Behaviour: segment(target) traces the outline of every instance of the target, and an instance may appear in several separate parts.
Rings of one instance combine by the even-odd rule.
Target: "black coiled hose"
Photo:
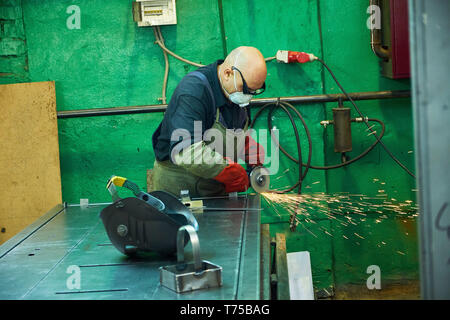
[[[370,152],[380,141],[384,135],[385,131],[385,125],[381,120],[373,118],[364,119],[367,122],[376,122],[380,124],[382,128],[380,135],[376,137],[376,141],[368,148],[356,157],[343,163],[329,166],[317,166],[311,165],[312,149],[312,142],[309,129],[301,114],[292,104],[278,100],[276,103],[269,103],[261,107],[255,115],[249,127],[253,128],[256,121],[264,110],[269,107],[271,107],[268,114],[267,120],[268,128],[272,129],[272,113],[278,108],[284,111],[289,118],[293,128],[296,140],[298,155],[298,159],[296,159],[285,150],[276,139],[270,130],[272,139],[279,149],[291,160],[299,165],[299,180],[294,185],[287,189],[272,191],[275,193],[286,193],[291,191],[298,187],[297,193],[301,194],[302,183],[310,169],[323,170],[337,169],[351,164],[362,158]],[[308,140],[309,149],[308,154],[308,159],[306,164],[302,162],[301,144],[296,123],[290,111],[291,110],[298,116],[302,123],[306,133]],[[352,120],[352,122],[356,122],[356,120]],[[306,169],[303,171],[303,166]]]

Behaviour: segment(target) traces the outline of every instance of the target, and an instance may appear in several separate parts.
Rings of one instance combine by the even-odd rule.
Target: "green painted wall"
[[[23,21],[23,15],[22,11],[21,0],[1,0],[0,3],[0,84],[23,82],[29,81],[28,74],[27,47]]]
[[[139,105],[160,103],[164,64],[162,53],[155,43],[152,28],[138,28],[132,18],[131,1],[39,1],[29,0],[23,4],[29,51],[30,77],[35,81],[56,80],[57,104],[59,110]],[[150,137],[162,118],[162,114],[147,115],[106,117],[64,120],[59,121],[63,199],[68,202],[79,202],[79,198],[88,198],[92,202],[109,201],[110,197],[105,188],[106,181],[113,173],[127,176],[145,189],[146,183],[146,169],[152,167],[154,159]],[[211,14],[218,16],[217,4],[210,1],[182,1],[177,5],[179,12],[187,12],[178,16],[179,26],[170,26],[163,28],[166,45],[180,54],[206,64],[212,62],[222,55],[219,20],[206,18]],[[194,68],[172,60],[168,88],[168,97],[182,77]],[[66,21],[71,15],[66,13],[67,7],[73,4],[79,5],[81,13],[81,29],[69,30],[66,26]],[[197,34],[202,34],[207,41],[196,41]],[[197,10],[197,6],[204,8]]]
[[[390,282],[396,283],[410,279],[418,279],[418,253],[415,217],[405,218],[383,210],[382,214],[371,212],[360,222],[358,217],[354,218],[355,225],[350,224],[344,227],[340,224],[333,222],[333,261],[336,286],[351,283],[360,284],[363,288],[368,277],[366,270],[369,265],[378,265],[381,271],[383,288]],[[348,92],[388,90],[406,90],[410,88],[410,80],[391,80],[380,76],[380,67],[377,58],[370,49],[370,31],[363,27],[368,17],[367,10],[367,1],[345,1],[345,8],[337,1],[320,1],[324,60],[329,64],[342,85]],[[327,171],[327,191],[332,194],[338,192],[348,192],[352,194],[363,194],[370,198],[385,193],[388,200],[393,198],[399,201],[416,200],[415,181],[394,162],[379,144],[369,155],[347,168]],[[385,122],[386,130],[383,142],[406,166],[414,172],[414,147],[411,102],[410,98],[396,100],[362,101],[357,103],[362,112],[370,117],[380,119]],[[361,124],[352,124],[353,150],[349,155],[354,157],[372,144],[375,138],[369,135],[366,126]],[[333,152],[333,134],[332,127],[328,127],[326,137],[326,162],[330,164],[340,162],[339,155]],[[326,71],[324,77],[324,85],[326,93],[339,93],[339,89]],[[337,105],[329,103],[326,107],[327,111],[327,119],[332,119],[331,109]],[[348,101],[344,105],[352,108],[352,117],[359,116]],[[385,213],[389,219],[380,219]]]
[[[407,90],[411,87],[409,79],[401,80],[390,80],[379,75],[380,68],[377,57],[372,53],[369,43],[370,35],[368,28],[356,28],[365,25],[368,15],[364,13],[367,8],[367,1],[346,1],[347,19],[338,19],[337,14],[343,10],[340,3],[332,1],[321,1],[322,34],[324,46],[324,60],[329,64],[344,88],[349,92],[364,91],[399,90]],[[327,172],[327,184],[329,192],[345,191],[363,193],[369,195],[376,195],[379,190],[385,190],[389,197],[393,197],[399,200],[414,200],[416,194],[411,190],[415,188],[414,180],[393,161],[380,145],[367,157],[363,158],[357,165]],[[414,171],[413,135],[411,103],[410,99],[363,101],[357,103],[363,113],[372,118],[377,118],[384,121],[387,129],[383,141],[408,168]],[[355,156],[372,144],[374,140],[373,136],[368,137],[367,127],[363,125],[353,124],[353,151],[348,155]],[[331,126],[327,130],[327,147],[326,151],[327,163],[336,163],[340,161],[339,154],[333,153],[333,132]],[[325,82],[324,86],[327,93],[340,93],[339,89],[329,74],[325,71]],[[332,119],[331,109],[338,104],[327,104],[327,118]],[[349,102],[343,104],[352,108],[352,117],[359,116]],[[373,179],[379,179],[378,183],[373,183]]]
[[[55,80],[58,111],[93,108],[155,104],[160,103],[164,64],[162,52],[155,43],[152,28],[138,28],[132,18],[131,1],[115,0],[22,0],[22,4],[8,0],[8,5],[22,11],[26,49],[23,53],[27,73],[23,78],[0,77],[2,83]],[[378,60],[370,50],[370,34],[366,26],[368,1],[298,0],[275,1],[205,0],[178,0],[177,5],[178,25],[161,27],[167,47],[185,58],[206,64],[220,58],[239,45],[257,46],[266,57],[274,56],[278,49],[285,49],[312,52],[326,61],[348,92],[409,89],[409,80],[395,81],[380,77]],[[154,159],[150,138],[162,118],[162,113],[58,120],[59,133],[63,200],[75,204],[81,198],[88,198],[92,203],[111,200],[104,184],[113,173],[126,176],[146,189],[146,170],[152,167]],[[299,227],[296,232],[289,231],[287,211],[277,212],[264,202],[265,206],[262,223],[271,223],[271,233],[286,232],[288,241],[287,251],[309,250],[311,254],[315,285],[319,289],[346,282],[365,283],[367,265],[378,264],[391,279],[400,274],[408,278],[417,278],[417,250],[413,232],[406,238],[399,219],[385,219],[381,224],[371,217],[350,229],[319,215],[313,219],[318,223],[307,226],[314,235]],[[350,167],[326,172],[311,170],[303,185],[304,193],[322,192],[327,193],[345,192],[374,196],[384,189],[389,196],[400,201],[415,200],[414,181],[395,164],[378,145],[368,156]],[[283,65],[273,61],[268,63],[267,89],[263,97],[338,93],[339,89],[318,62],[302,65]],[[385,121],[387,129],[384,142],[410,168],[414,169],[413,136],[410,99],[358,102],[362,112]],[[341,158],[333,152],[332,126],[324,130],[318,122],[331,118],[331,110],[336,104],[297,105],[310,129],[313,142],[312,163],[319,166],[339,162]],[[272,180],[272,188],[283,188],[294,184],[298,176],[298,166],[281,154],[280,174]],[[295,139],[287,116],[277,110],[272,121],[280,130],[281,143],[291,154],[296,155]],[[170,57],[170,73],[167,93],[169,98],[180,79],[195,68]],[[353,124],[353,150],[348,156],[353,157],[373,142],[362,125]],[[66,7],[75,4],[81,9],[81,29],[68,30]],[[300,122],[296,120],[302,141],[303,158],[307,159],[307,141]],[[364,235],[367,241],[343,238],[348,233]],[[266,127],[266,112],[256,123],[256,129]],[[7,65],[15,73],[22,72],[24,65]],[[380,249],[378,244],[388,238],[390,245]],[[322,231],[327,229],[332,236]]]

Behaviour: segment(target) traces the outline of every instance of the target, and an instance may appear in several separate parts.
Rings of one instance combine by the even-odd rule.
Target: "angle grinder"
[[[255,192],[260,193],[261,193],[269,191],[270,181],[270,173],[268,169],[262,166],[255,166],[257,167],[252,167],[248,168],[249,174],[248,173],[250,184],[250,185],[254,190]]]
[[[175,253],[177,249],[177,233],[180,227],[190,225],[198,232],[198,224],[196,218],[188,208],[172,194],[162,191],[155,191],[148,193],[141,190],[137,185],[126,178],[116,176],[112,176],[107,184],[107,188],[112,197],[113,203],[104,208],[99,215],[103,223],[108,236],[114,246],[121,252],[127,255],[133,255],[140,251],[152,251],[157,252],[163,255],[170,255]],[[134,193],[135,197],[120,198],[115,186],[124,187],[130,190]],[[186,234],[185,245],[189,240],[188,234]]]

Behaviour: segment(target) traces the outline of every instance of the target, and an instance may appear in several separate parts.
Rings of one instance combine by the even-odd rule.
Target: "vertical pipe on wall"
[[[223,50],[223,56],[224,60],[228,53],[227,47],[226,40],[225,23],[224,22],[223,7],[222,0],[218,0],[219,17],[220,21],[221,36],[222,40]]]
[[[371,47],[373,52],[381,59],[387,61],[390,57],[390,51],[382,46],[382,32],[380,27],[380,29],[376,27],[373,27],[369,30],[371,30]],[[381,10],[380,5],[380,1],[382,0],[370,0],[370,7],[374,6],[378,8],[378,10]]]

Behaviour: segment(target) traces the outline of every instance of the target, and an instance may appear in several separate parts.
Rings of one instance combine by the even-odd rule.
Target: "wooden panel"
[[[56,113],[55,88],[54,82],[40,82],[36,83],[28,83],[0,85],[0,144],[1,148],[0,161],[0,244],[10,238],[56,205],[62,203],[57,122]]]
[[[286,239],[284,234],[280,233],[276,233],[276,263],[275,261],[276,266],[277,284],[277,300],[290,300],[289,280],[288,273],[287,261],[286,244]]]
[[[271,247],[270,228],[269,224],[261,224],[260,248],[261,252],[260,255],[261,259],[260,264],[260,282],[261,280],[260,288],[261,292],[260,293],[260,298],[263,300],[271,300],[270,289],[270,283],[271,261]]]

